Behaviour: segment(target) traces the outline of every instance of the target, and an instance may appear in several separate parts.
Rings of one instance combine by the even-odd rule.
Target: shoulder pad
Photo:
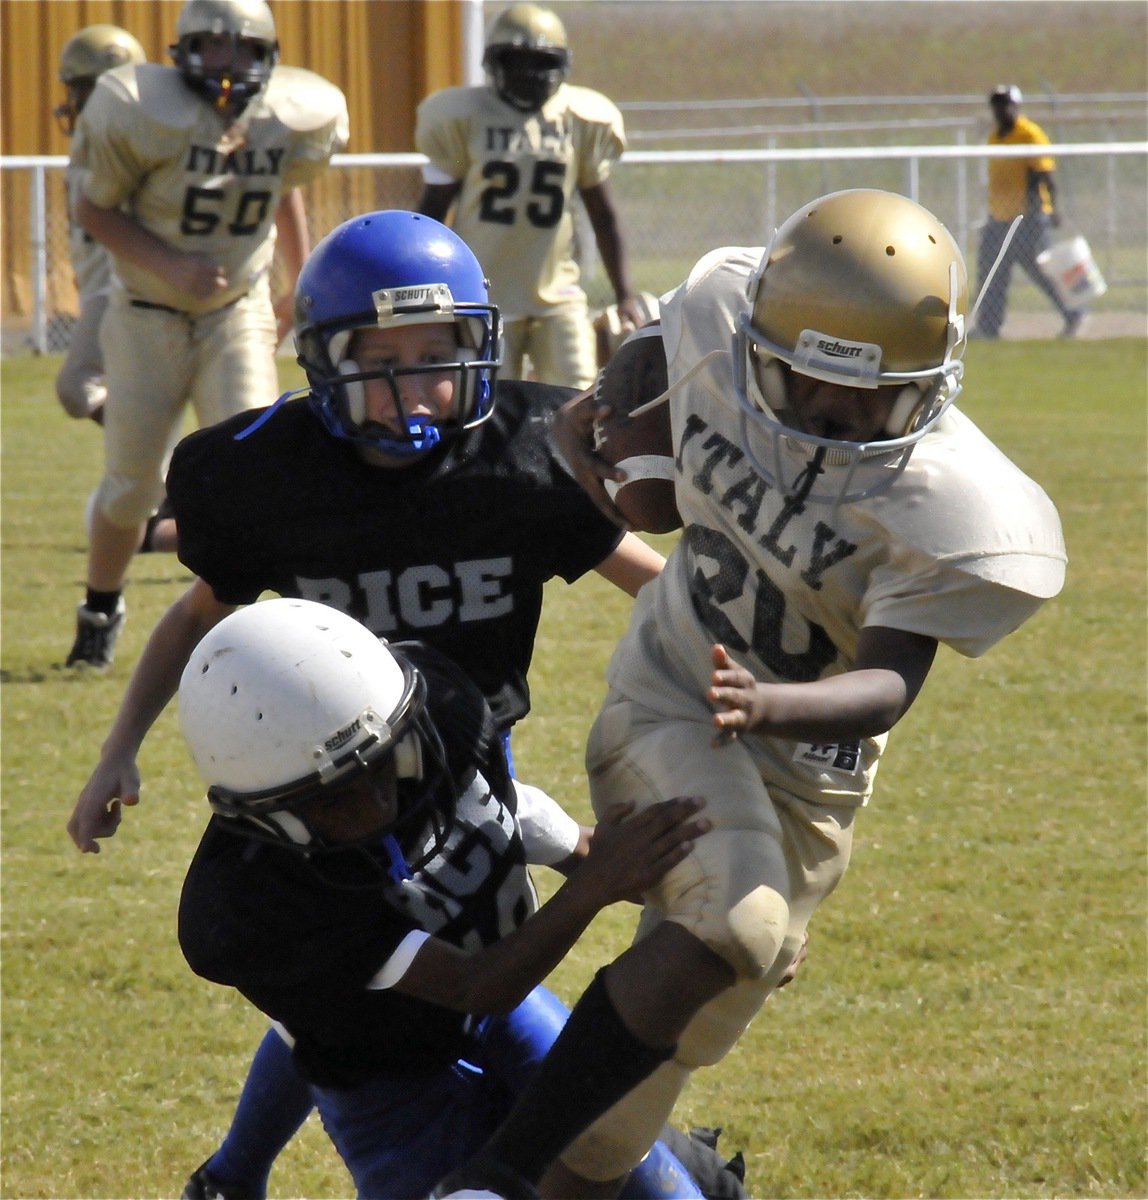
[[[600,92],[583,86],[564,84],[558,91],[553,99],[547,106],[556,101],[564,105],[574,116],[589,122],[616,126],[620,133],[623,123],[621,113],[615,104]]]
[[[191,128],[199,118],[202,101],[186,86],[177,68],[154,63],[127,64],[106,72],[98,79],[96,92],[101,94],[104,110],[112,122],[118,120],[139,121],[140,115],[116,117],[114,112],[142,114],[148,123],[178,129]]]
[[[340,121],[346,123],[347,104],[344,94],[339,88],[318,74],[302,68],[278,65],[271,75],[263,101],[279,121],[294,132],[309,133]]]
[[[478,111],[486,96],[487,89],[483,86],[455,86],[443,88],[428,95],[418,104],[419,120],[438,121],[468,116]]]
[[[732,350],[737,317],[747,307],[746,286],[763,253],[760,247],[723,247],[706,254],[694,266],[685,282],[672,293],[661,300],[661,323],[672,384],[693,366],[698,357],[716,348]]]
[[[918,550],[963,573],[1045,600],[1057,594],[1063,585],[1067,558],[1058,511],[1044,490],[1000,451],[968,417],[953,407],[915,448],[903,475],[889,491],[862,503],[892,532]]]

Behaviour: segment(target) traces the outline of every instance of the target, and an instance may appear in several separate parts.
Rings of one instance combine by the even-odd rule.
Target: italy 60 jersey
[[[525,114],[504,103],[490,87],[454,87],[429,95],[418,108],[415,145],[445,177],[462,183],[453,228],[471,247],[497,287],[495,298],[506,319],[544,315],[572,299],[582,300],[578,268],[573,258],[574,222],[569,208],[575,192],[602,183],[625,148],[622,116],[612,102],[595,90],[563,84],[538,112]]]
[[[338,88],[307,70],[276,66],[267,86],[228,127],[210,105],[186,86],[177,68],[154,64],[127,65],[102,74],[78,122],[87,177],[84,186],[89,201],[103,208],[125,207],[148,231],[180,250],[205,254],[225,268],[230,286],[205,300],[196,300],[153,273],[113,255],[115,274],[133,297],[191,312],[211,311],[238,299],[269,268],[274,250],[276,210],[283,193],[314,178],[348,140],[346,101]]]
[[[746,436],[758,461],[769,462],[773,450],[756,428],[745,433],[734,387],[732,347],[737,316],[745,309],[746,283],[760,260],[761,249],[726,248],[704,258],[661,310],[670,387],[709,352],[719,352],[669,400],[675,454],[675,492],[684,525],[682,537],[661,576],[640,592],[630,627],[608,668],[611,686],[658,713],[708,722],[712,643],[720,642],[762,681],[805,682],[845,672],[853,665],[860,633],[865,626],[883,626],[935,638],[968,656],[978,655],[1016,628],[1062,587],[1066,560],[1059,519],[1050,499],[953,406],[916,446],[905,471],[888,491],[852,504],[791,503],[753,469],[742,447]],[[862,803],[869,794],[884,738],[872,738],[837,752],[771,737],[750,735],[745,739],[768,780],[810,799]]]

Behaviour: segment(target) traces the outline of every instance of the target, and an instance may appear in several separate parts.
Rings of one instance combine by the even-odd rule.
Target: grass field
[[[810,959],[796,984],[775,998],[726,1062],[695,1079],[677,1111],[681,1123],[723,1124],[725,1146],[745,1149],[753,1196],[1129,1197],[1146,1195],[1145,696],[1145,343],[1142,339],[1103,342],[974,344],[964,409],[1054,496],[1064,521],[1071,560],[1067,590],[1012,639],[974,663],[944,651],[919,703],[894,734],[873,805],[862,815],[851,873],[814,921]],[[103,679],[59,670],[69,645],[84,572],[83,501],[100,473],[97,430],[64,419],[51,397],[55,358],[2,363],[3,1180],[3,1197],[171,1197],[220,1137],[264,1020],[237,997],[191,976],[175,944],[175,913],[180,881],[207,814],[171,712],[164,715],[141,755],[145,801],[98,858],[77,854],[63,828],[151,625],[188,578],[173,557],[137,558],[128,593],[130,617],[115,669]],[[586,816],[580,752],[627,605],[595,577],[549,595],[534,668],[535,712],[515,738],[520,772]],[[272,1196],[347,1196],[348,1177],[313,1120],[275,1167]],[[602,916],[551,981],[571,1001],[598,965],[624,946],[634,913],[621,907]]]

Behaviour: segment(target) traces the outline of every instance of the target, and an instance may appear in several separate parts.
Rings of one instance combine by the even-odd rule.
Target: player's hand
[[[198,300],[208,299],[230,285],[225,269],[208,256],[202,253],[174,252],[171,257],[171,265],[168,275],[169,282],[181,291]]]
[[[625,482],[626,474],[600,457],[594,450],[594,427],[596,421],[605,419],[612,411],[611,407],[595,402],[596,389],[592,389],[572,398],[554,414],[552,428],[554,445],[576,480],[601,512],[614,523],[627,530],[632,527],[610,499],[604,487],[604,481]]]
[[[114,837],[122,818],[122,805],[134,806],[139,803],[140,777],[134,758],[123,760],[102,760],[97,766],[79,796],[67,824],[67,832],[79,850],[86,853],[100,853],[98,839]]]
[[[711,685],[706,698],[715,708],[713,723],[717,731],[710,743],[716,747],[735,741],[739,734],[754,728],[764,717],[762,694],[763,687],[750,672],[732,659],[723,645],[715,644],[712,648],[712,666]]]
[[[808,949],[809,937],[808,930],[804,930],[802,941],[797,953],[785,970],[777,984],[778,989],[784,987],[793,981],[808,955]]]
[[[601,906],[638,896],[658,883],[668,870],[680,862],[692,851],[694,841],[713,827],[707,818],[697,816],[706,802],[699,797],[686,797],[659,802],[632,816],[635,805],[631,802],[613,806],[597,825],[591,842],[589,855],[577,873],[575,882],[595,889]]]
[[[642,301],[633,294],[617,302],[617,307],[619,322],[623,330],[629,332],[639,328],[642,324],[650,319],[650,314],[644,310]]]

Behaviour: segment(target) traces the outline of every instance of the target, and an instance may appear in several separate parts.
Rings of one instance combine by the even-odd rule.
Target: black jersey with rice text
[[[351,615],[388,640],[419,638],[458,661],[484,692],[500,728],[506,728],[529,711],[527,677],[546,581],[558,575],[570,583],[611,555],[622,535],[594,506],[554,455],[549,438],[550,414],[575,393],[548,385],[499,380],[494,415],[485,423],[408,467],[386,468],[364,463],[352,444],[329,435],[307,401],[289,401],[257,427],[261,414],[246,414],[192,434],[175,449],[167,483],[179,530],[179,558],[226,604],[250,604],[266,591],[326,603]]]

